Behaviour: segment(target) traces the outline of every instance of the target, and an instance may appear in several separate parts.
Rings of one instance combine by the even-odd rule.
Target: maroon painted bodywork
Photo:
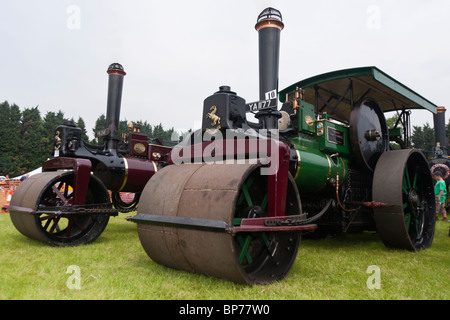
[[[195,144],[190,146],[180,147],[174,147],[173,151],[170,155],[169,164],[173,165],[181,163],[208,162],[217,162],[221,161],[224,163],[247,159],[249,161],[265,161],[268,165],[267,169],[268,179],[268,217],[285,216],[287,187],[289,172],[289,161],[290,149],[288,145],[280,141],[273,139],[243,139],[237,140],[223,139]]]
[[[74,201],[73,205],[84,205],[86,200],[86,195],[90,177],[91,167],[91,161],[86,159],[74,158],[58,157],[44,162],[42,167],[42,171],[55,171],[59,169],[72,169],[74,172],[74,195],[73,197]]]
[[[125,172],[122,176],[121,185],[119,192],[125,191],[126,192],[141,192],[150,178],[157,172],[158,168],[157,162],[146,159],[131,158],[127,157],[123,157],[125,164],[126,162]]]

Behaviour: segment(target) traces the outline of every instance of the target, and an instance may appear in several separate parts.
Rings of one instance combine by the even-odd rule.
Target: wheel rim
[[[402,207],[404,215],[406,229],[410,238],[413,243],[414,247],[419,248],[426,239],[426,235],[424,235],[426,217],[428,205],[427,200],[427,193],[426,189],[422,187],[424,178],[419,172],[423,170],[415,158],[409,158],[403,174],[402,195],[403,203]]]

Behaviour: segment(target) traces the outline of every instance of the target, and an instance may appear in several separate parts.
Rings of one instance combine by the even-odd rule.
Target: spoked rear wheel
[[[109,220],[109,215],[102,213],[83,213],[77,214],[71,213],[65,214],[57,211],[57,207],[69,207],[73,205],[73,172],[46,172],[31,177],[21,183],[14,193],[11,202],[11,219],[17,230],[27,237],[44,242],[53,246],[76,246],[92,242],[103,232]],[[86,204],[107,203],[109,199],[107,191],[97,178],[91,175],[86,198]],[[37,211],[47,211],[46,213],[36,214],[14,210],[14,207],[28,208]]]
[[[416,251],[430,247],[434,236],[435,224],[435,205],[432,179],[427,160],[421,151],[413,149],[386,152],[380,157],[375,170],[373,185],[373,200],[387,205],[374,209],[376,227],[381,239],[386,246]]]

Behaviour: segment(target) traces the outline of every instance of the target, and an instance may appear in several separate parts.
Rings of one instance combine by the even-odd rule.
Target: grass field
[[[433,248],[417,253],[387,249],[375,234],[369,233],[343,235],[337,238],[316,240],[303,239],[295,264],[290,273],[283,281],[269,285],[249,287],[209,277],[169,269],[155,263],[148,258],[139,242],[135,224],[125,220],[125,214],[112,218],[103,234],[93,244],[72,248],[54,248],[24,237],[13,227],[8,214],[0,214],[0,300],[44,299],[90,299],[95,300],[128,299],[183,299],[203,300],[214,299],[256,300],[337,299],[351,300],[356,299],[405,299],[448,300],[450,296],[450,239],[448,235],[450,223],[438,221]],[[380,289],[368,289],[367,282],[372,273],[367,272],[369,265],[379,267]],[[74,273],[68,266],[78,266],[81,280],[79,289],[69,289]]]

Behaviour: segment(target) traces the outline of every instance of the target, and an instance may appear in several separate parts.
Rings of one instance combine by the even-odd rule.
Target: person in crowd
[[[444,181],[442,173],[439,171],[434,171],[432,175],[434,177],[432,178],[436,180],[435,188],[436,206],[436,220],[440,219],[439,218],[439,214],[441,213],[443,218],[443,220],[447,220],[447,214],[445,206],[446,194],[447,194],[445,181]]]

